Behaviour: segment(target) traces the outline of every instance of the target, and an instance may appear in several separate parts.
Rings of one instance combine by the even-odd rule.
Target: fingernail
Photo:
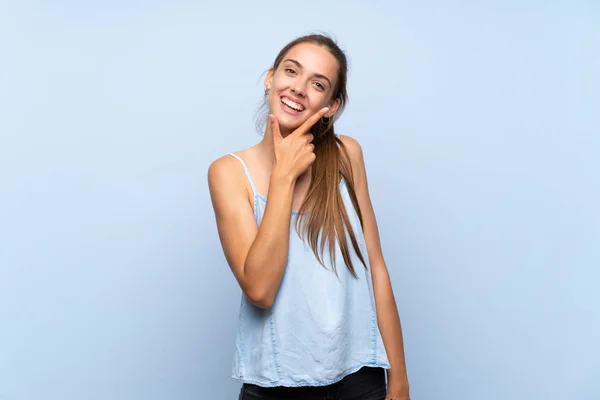
[[[325,107],[324,110],[326,112],[330,111],[329,110],[329,107]]]

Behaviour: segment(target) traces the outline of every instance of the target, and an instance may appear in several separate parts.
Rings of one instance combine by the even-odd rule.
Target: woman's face
[[[271,89],[268,99],[271,114],[276,114],[281,129],[292,130],[298,127],[312,115],[324,107],[329,105],[330,109],[327,115],[332,115],[339,106],[339,100],[331,98],[337,82],[338,64],[334,56],[324,47],[311,43],[300,43],[289,50],[277,68],[269,70],[265,82],[266,87]]]

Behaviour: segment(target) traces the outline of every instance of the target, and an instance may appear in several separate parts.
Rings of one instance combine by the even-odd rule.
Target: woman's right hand
[[[309,132],[310,128],[328,112],[329,108],[325,107],[317,112],[309,118],[298,128],[284,138],[281,134],[278,121],[276,115],[270,115],[271,126],[274,148],[274,160],[273,171],[279,176],[295,181],[300,175],[306,171],[316,158],[312,142],[314,138]]]

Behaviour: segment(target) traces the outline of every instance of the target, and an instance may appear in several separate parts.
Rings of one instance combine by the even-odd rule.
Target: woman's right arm
[[[329,109],[325,107],[311,116],[299,127],[285,138],[281,134],[277,118],[271,114],[269,121],[273,142],[273,167],[271,172],[265,213],[259,228],[254,218],[252,207],[249,203],[245,184],[237,161],[230,156],[223,157],[211,164],[208,173],[209,188],[215,214],[218,230],[225,256],[241,288],[249,300],[258,307],[268,308],[272,306],[287,264],[293,195],[296,180],[315,160],[313,137],[308,131]]]
[[[208,183],[219,235],[226,259],[236,279],[249,301],[261,308],[271,308],[281,281],[287,261],[292,203],[295,179],[289,175],[279,174],[274,170],[271,176],[268,194],[269,198],[260,227],[255,220],[252,207],[248,200],[247,186],[242,179],[246,179],[237,160],[230,156],[225,156],[212,163],[208,171]]]

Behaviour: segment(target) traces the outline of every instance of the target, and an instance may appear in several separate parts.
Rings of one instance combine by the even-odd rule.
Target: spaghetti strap
[[[257,195],[258,193],[255,186],[251,176],[248,168],[246,164],[241,157],[233,153],[229,153],[229,155],[233,156],[235,158],[241,163],[251,187],[254,195]]]

